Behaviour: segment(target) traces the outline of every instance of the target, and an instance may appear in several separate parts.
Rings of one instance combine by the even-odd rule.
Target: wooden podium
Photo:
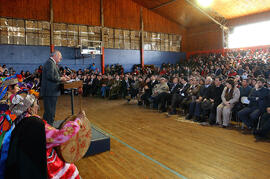
[[[73,116],[74,114],[74,90],[80,88],[84,87],[83,86],[83,82],[81,81],[74,81],[72,82],[65,82],[64,85],[64,89],[72,91],[71,92],[71,110]]]

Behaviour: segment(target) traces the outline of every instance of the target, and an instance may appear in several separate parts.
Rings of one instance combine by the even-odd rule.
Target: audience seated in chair
[[[263,78],[259,78],[255,86],[255,88],[253,88],[248,98],[248,99],[250,102],[247,107],[238,112],[238,116],[240,120],[240,121],[244,122],[244,123],[250,130],[255,128],[259,118],[261,114],[265,113],[267,105],[269,98],[268,100],[269,93],[269,89],[268,89],[264,87],[265,81]]]
[[[209,99],[210,91],[212,82],[212,78],[211,77],[207,77],[204,85],[200,87],[199,93],[197,99],[196,98],[195,102],[191,102],[189,108],[189,113],[186,119],[193,119],[191,118],[195,117],[195,121],[200,121],[201,119],[202,112],[201,109],[201,105],[203,101]]]
[[[177,114],[176,113],[176,107],[181,104],[184,99],[188,97],[188,94],[187,94],[189,87],[190,89],[190,84],[188,84],[188,80],[187,77],[181,77],[180,80],[181,84],[177,91],[173,94],[172,98],[171,107],[171,112],[168,114],[173,115]]]
[[[235,86],[235,82],[231,79],[229,79],[226,84],[226,86],[223,91],[221,96],[222,102],[219,106],[218,104],[217,110],[216,123],[223,127],[228,127],[231,119],[231,114],[233,106],[239,101],[240,93],[239,89]]]

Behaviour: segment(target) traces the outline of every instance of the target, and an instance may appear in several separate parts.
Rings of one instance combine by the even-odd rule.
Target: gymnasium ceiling
[[[211,23],[213,21],[197,9],[199,6],[196,0],[132,0],[155,12],[174,21],[183,26],[187,28]],[[205,12],[210,15],[223,24],[227,20],[249,15],[262,13],[265,12],[270,11],[270,0],[213,0],[212,5],[208,8],[200,8]]]

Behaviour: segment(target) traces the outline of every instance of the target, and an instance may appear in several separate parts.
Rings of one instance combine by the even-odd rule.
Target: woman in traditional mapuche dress
[[[28,93],[15,98],[18,99],[15,104],[10,104],[10,113],[16,115],[15,126],[12,132],[10,142],[7,158],[5,164],[4,178],[18,178],[16,179],[25,178],[38,179],[42,178],[46,179],[48,178],[67,179],[71,178],[78,179],[80,178],[78,170],[74,164],[64,162],[57,154],[54,148],[66,142],[78,132],[80,128],[80,121],[79,116],[73,121],[67,122],[61,129],[57,129],[51,126],[41,119],[37,114],[39,107],[37,98],[33,95]]]

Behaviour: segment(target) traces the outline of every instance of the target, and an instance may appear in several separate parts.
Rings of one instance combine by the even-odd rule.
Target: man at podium
[[[43,119],[47,121],[50,125],[52,125],[54,121],[56,106],[57,101],[57,97],[61,95],[60,86],[61,82],[64,82],[70,79],[67,77],[62,77],[60,76],[60,72],[57,64],[62,60],[62,55],[60,51],[54,51],[51,55],[51,56],[45,63],[43,67],[42,75],[41,88],[40,94],[43,98],[44,106],[44,110]]]

